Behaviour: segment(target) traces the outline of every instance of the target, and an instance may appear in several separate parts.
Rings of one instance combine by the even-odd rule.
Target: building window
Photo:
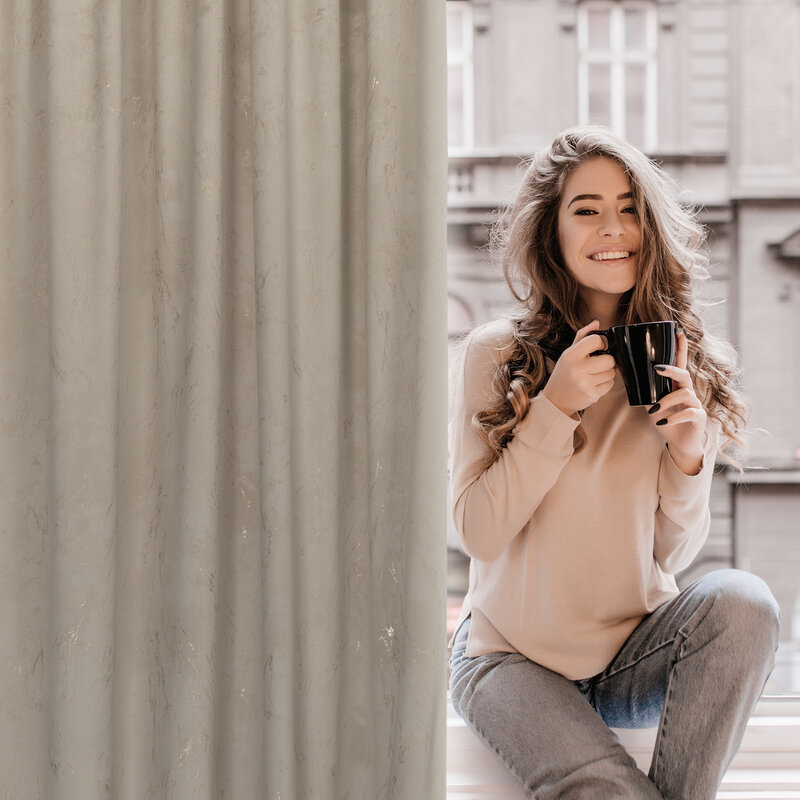
[[[586,0],[578,9],[578,28],[579,68],[578,73],[579,119],[582,124],[598,124],[607,126],[639,148],[652,151],[656,147],[657,101],[656,46],[657,31],[655,3],[641,0]]]
[[[447,12],[448,99],[448,146],[454,149],[472,149],[474,145],[473,74],[473,31],[471,3],[464,0],[449,0],[446,4]]]

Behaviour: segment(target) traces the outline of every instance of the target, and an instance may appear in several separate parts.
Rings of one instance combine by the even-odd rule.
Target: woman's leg
[[[451,699],[456,710],[476,733],[501,759],[522,783],[528,795],[539,800],[566,798],[573,800],[594,800],[635,798],[639,800],[660,800],[659,793],[582,695],[574,683],[518,654],[494,654],[472,658],[464,657],[469,621],[462,626],[455,641],[451,661]]]
[[[726,769],[739,748],[749,717],[773,667],[779,632],[779,608],[765,583],[756,576],[736,570],[723,570],[706,575],[643,620],[604,672],[579,685],[607,724],[613,727],[646,727],[660,722],[649,776],[663,797],[669,800],[713,800]]]

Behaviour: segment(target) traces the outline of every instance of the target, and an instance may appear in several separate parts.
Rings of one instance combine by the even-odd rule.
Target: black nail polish
[[[655,371],[661,373],[665,371],[667,369],[666,365],[662,365],[660,364],[658,365],[654,365],[654,367]]]
[[[668,421],[665,417],[664,419],[658,420],[656,423],[657,426],[661,426],[667,424]]]
[[[657,403],[651,407],[648,411],[648,414],[653,414],[660,410],[660,403]]]

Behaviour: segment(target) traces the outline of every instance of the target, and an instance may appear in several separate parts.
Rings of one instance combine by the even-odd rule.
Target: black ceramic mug
[[[595,354],[609,354],[613,356],[622,374],[627,391],[628,401],[631,406],[652,405],[672,391],[672,380],[661,375],[653,367],[658,364],[675,365],[677,350],[677,323],[670,321],[657,321],[618,326],[594,332],[605,337],[608,343],[608,349],[599,351]]]

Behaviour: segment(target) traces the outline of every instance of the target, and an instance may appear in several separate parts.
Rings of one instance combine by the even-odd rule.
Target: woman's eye
[[[580,208],[582,209],[577,209],[574,213],[581,216],[597,215],[599,213],[596,209],[588,208]],[[629,206],[621,209],[621,213],[636,215],[636,210],[634,206]]]

